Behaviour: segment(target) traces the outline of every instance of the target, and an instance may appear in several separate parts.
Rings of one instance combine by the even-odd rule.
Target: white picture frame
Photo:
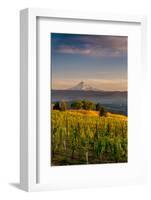
[[[91,21],[92,23],[101,21],[113,23],[125,23],[133,25],[134,24],[139,24],[140,28],[141,40],[141,63],[140,63],[142,71],[142,79],[144,79],[145,73],[147,69],[146,59],[147,43],[146,36],[147,32],[146,23],[146,16],[130,16],[106,14],[94,13],[77,12],[67,11],[57,11],[46,9],[35,9],[31,8],[27,9],[21,10],[20,15],[20,182],[21,188],[27,191],[33,191],[46,190],[59,189],[79,187],[85,187],[117,185],[124,185],[131,184],[142,183],[146,182],[147,176],[146,170],[145,143],[145,133],[141,134],[143,148],[142,152],[143,158],[142,157],[143,164],[139,167],[140,171],[140,175],[131,176],[124,180],[118,179],[116,181],[114,176],[113,180],[108,180],[102,183],[96,180],[97,184],[93,184],[93,182],[90,184],[79,184],[74,185],[72,181],[68,183],[64,184],[63,180],[58,184],[40,183],[37,177],[38,177],[40,172],[39,167],[39,161],[38,157],[40,152],[39,153],[38,136],[37,134],[38,130],[38,103],[37,103],[39,96],[38,91],[37,64],[38,60],[37,55],[37,21],[38,17],[50,19],[52,18],[64,20],[64,19],[75,20]],[[94,169],[100,170],[97,165]]]

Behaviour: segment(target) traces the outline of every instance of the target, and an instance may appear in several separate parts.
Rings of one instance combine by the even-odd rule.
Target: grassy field
[[[100,117],[98,111],[78,110],[65,110],[67,111],[52,110],[51,123],[51,165],[54,166],[66,165],[83,164],[89,164],[110,163],[127,162],[127,117],[122,115],[107,113],[106,117]]]

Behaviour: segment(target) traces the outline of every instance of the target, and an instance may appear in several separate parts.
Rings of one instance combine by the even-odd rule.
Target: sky
[[[114,91],[127,91],[127,46],[128,40],[127,36],[118,36],[96,35],[70,34],[59,33],[50,33],[51,45],[51,60],[52,82],[52,89],[68,89],[73,87],[80,82],[83,81],[90,86],[101,90]]]

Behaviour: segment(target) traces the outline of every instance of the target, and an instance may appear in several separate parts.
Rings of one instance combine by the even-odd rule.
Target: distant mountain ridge
[[[79,90],[69,90],[65,89],[67,90],[51,90],[51,103],[59,102],[63,100],[69,103],[69,104],[74,101],[79,100],[86,100],[91,101],[95,103],[99,103],[103,106],[110,112],[114,113],[127,115],[127,93],[126,91],[122,92],[118,91],[101,91]]]
[[[68,89],[69,90],[74,90],[87,91],[99,91],[99,89],[93,87],[87,84],[83,81],[82,81],[73,87]]]

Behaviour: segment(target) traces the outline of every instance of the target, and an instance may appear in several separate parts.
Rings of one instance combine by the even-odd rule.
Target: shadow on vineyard
[[[100,115],[99,111],[89,110],[77,110],[52,110],[51,123],[51,166],[74,165],[85,164],[118,163],[127,162],[127,117],[122,115],[107,113],[103,116]]]

